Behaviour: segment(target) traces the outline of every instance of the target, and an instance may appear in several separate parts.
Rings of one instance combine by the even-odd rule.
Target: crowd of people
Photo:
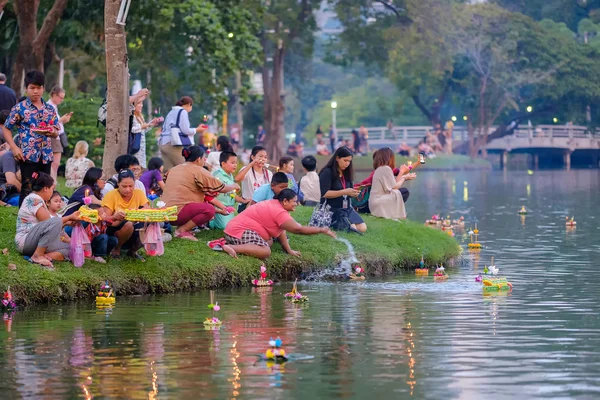
[[[262,259],[268,258],[275,241],[290,255],[301,256],[300,252],[292,249],[287,233],[336,237],[333,228],[365,233],[368,227],[357,210],[390,219],[406,218],[405,202],[409,198],[403,183],[416,177],[406,165],[396,169],[393,152],[389,149],[377,150],[373,156],[373,174],[363,182],[354,185],[353,159],[357,149],[342,145],[332,149],[328,163],[318,172],[315,156],[301,157],[303,173],[299,181],[294,158],[285,156],[271,166],[266,148],[258,145],[251,149],[247,164],[238,169],[240,160],[227,136],[219,136],[214,152],[194,143],[194,135],[206,131],[206,126],[192,127],[188,118],[194,103],[190,97],[183,96],[168,114],[159,128],[159,155],[145,162],[146,154],[128,153],[117,157],[114,164],[115,173],[112,177],[87,158],[88,145],[84,140],[76,143],[73,155],[66,162],[66,185],[75,191],[66,201],[56,190],[55,152],[59,152],[55,142],[64,132],[64,124],[69,122],[72,112],[59,117],[57,107],[65,96],[61,88],[51,90],[50,102],[44,101],[44,75],[34,71],[25,75],[27,97],[12,106],[2,122],[3,138],[6,142],[0,154],[0,184],[4,191],[13,193],[8,204],[19,206],[15,242],[18,249],[30,262],[52,269],[55,261],[69,260],[72,227],[81,224],[91,243],[90,259],[105,264],[107,256],[117,260],[125,256],[145,261],[139,250],[143,246],[140,234],[144,224],[126,220],[126,211],[150,207],[155,195],[159,195],[165,207],[177,207],[177,219],[161,226],[167,234],[162,239],[198,241],[198,234],[205,229],[223,230],[224,238],[208,242],[209,247],[235,257],[242,254]],[[331,226],[302,226],[290,214],[299,204],[321,210],[325,204],[332,214]],[[131,132],[142,135],[160,123],[158,118],[146,123],[141,113],[141,103],[148,92],[130,97],[132,108]],[[84,204],[99,211],[99,223],[81,222],[80,209]],[[368,150],[368,134],[362,126],[354,145]],[[357,207],[358,198],[368,198],[367,206]],[[42,125],[51,126],[46,130],[38,130]]]

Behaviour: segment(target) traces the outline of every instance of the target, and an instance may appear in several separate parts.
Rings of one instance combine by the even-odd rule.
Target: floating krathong
[[[419,264],[419,268],[416,268],[415,270],[415,274],[418,276],[424,276],[428,275],[429,271],[429,269],[425,267],[425,265],[424,260],[423,255]]]
[[[267,280],[266,266],[263,263],[260,268],[260,278],[258,279],[253,279],[251,282],[253,286],[258,287],[272,286],[273,285],[273,281],[271,280]]]
[[[297,289],[297,279],[296,279],[293,285],[292,291],[285,294],[284,297],[290,300],[294,303],[299,303],[306,302],[310,301],[308,297],[301,294]]]
[[[212,289],[210,292],[210,303],[207,307],[212,310],[212,315],[211,317],[207,317],[203,323],[206,327],[217,327],[221,326],[223,322],[218,318],[215,316],[215,312],[218,312],[220,309],[220,305],[219,307],[218,302],[215,302],[215,293]]]
[[[104,306],[109,306],[115,304],[116,298],[113,290],[108,283],[107,280],[101,287],[97,294],[96,299],[96,305],[101,307]]]
[[[445,273],[445,269],[442,264],[441,266],[437,267],[437,268],[434,274],[434,280],[439,281],[448,279],[449,276]]]

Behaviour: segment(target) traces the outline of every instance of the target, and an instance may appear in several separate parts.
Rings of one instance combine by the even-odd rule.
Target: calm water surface
[[[410,217],[420,221],[437,212],[466,216],[468,226],[477,222],[485,248],[478,254],[465,253],[465,261],[449,269],[450,280],[435,284],[431,278],[418,279],[411,273],[385,280],[356,283],[309,283],[299,287],[311,298],[308,306],[296,306],[282,300],[289,284],[262,291],[248,289],[217,291],[224,326],[218,331],[205,330],[201,322],[208,314],[208,293],[119,298],[113,311],[96,310],[92,301],[65,305],[30,308],[18,311],[0,334],[0,392],[3,398],[129,398],[133,399],[330,398],[506,399],[561,398],[600,399],[600,322],[598,257],[600,253],[599,171],[546,172],[527,175],[521,172],[455,173],[420,173],[417,181],[411,183]],[[511,294],[484,297],[474,277],[494,255],[498,268],[515,285]],[[287,352],[305,357],[278,367],[256,362],[256,355],[263,352],[270,336],[281,336]],[[573,214],[578,222],[576,231],[566,231],[564,216]],[[516,213],[522,203],[532,211],[523,221]],[[457,240],[465,245],[467,237],[457,232]]]

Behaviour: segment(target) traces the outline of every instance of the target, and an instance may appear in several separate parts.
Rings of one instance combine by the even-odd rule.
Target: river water
[[[119,298],[113,311],[96,310],[92,300],[74,304],[33,307],[18,311],[0,333],[0,392],[3,398],[69,398],[194,399],[271,398],[275,399],[360,398],[477,399],[600,398],[600,320],[598,259],[600,254],[598,213],[599,173],[587,171],[508,172],[422,173],[410,186],[412,192],[407,207],[411,218],[422,221],[434,213],[464,215],[469,226],[477,222],[484,249],[475,255],[465,251],[464,261],[446,270],[450,276],[447,282],[434,283],[432,278],[417,278],[411,273],[383,280],[340,283],[300,283],[299,288],[310,297],[309,305],[299,306],[284,301],[283,294],[291,288],[289,284],[259,291],[248,289],[216,291],[223,327],[219,330],[205,330],[201,322],[208,314],[209,293]],[[494,255],[497,268],[515,285],[511,294],[484,297],[474,277]],[[287,351],[298,358],[284,365],[268,365],[255,357],[266,349],[269,338],[280,336]],[[567,231],[563,218],[574,215],[578,223],[575,231]],[[516,214],[522,204],[531,210],[524,221]],[[465,245],[467,237],[457,232],[456,239]]]

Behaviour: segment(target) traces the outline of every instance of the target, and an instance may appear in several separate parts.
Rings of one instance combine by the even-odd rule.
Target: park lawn
[[[15,298],[25,303],[42,302],[55,302],[80,298],[93,298],[101,283],[108,280],[119,295],[129,294],[162,293],[210,288],[232,287],[249,285],[251,279],[258,276],[261,261],[244,256],[234,259],[221,252],[212,251],[206,245],[207,241],[222,237],[222,231],[205,231],[196,236],[201,240],[197,243],[177,239],[165,244],[165,254],[161,257],[146,257],[147,261],[143,263],[129,259],[117,261],[111,260],[105,265],[88,260],[80,269],[69,263],[55,263],[57,271],[47,271],[36,265],[26,262],[17,251],[14,243],[16,208],[0,208],[0,249],[8,248],[8,255],[0,255],[0,288],[10,286]],[[456,241],[444,233],[410,221],[400,222],[380,219],[368,216],[366,220],[370,230],[363,236],[352,234],[339,234],[353,244],[357,254],[368,274],[375,275],[392,274],[403,268],[413,268],[417,266],[422,253],[428,265],[444,262],[458,255],[460,250]],[[284,253],[278,244],[273,245],[273,254],[267,261],[269,277],[273,279],[291,280],[303,273],[335,266],[347,252],[346,245],[325,235],[307,236],[289,234],[292,248],[302,252],[302,258],[291,257]],[[312,208],[300,207],[292,214],[299,222],[306,224],[310,218]],[[6,266],[10,263],[15,264],[18,268],[13,271]]]
[[[432,170],[461,170],[484,169],[491,169],[491,163],[484,159],[478,158],[472,159],[468,156],[464,155],[446,155],[442,154],[434,158],[427,159],[425,165],[419,167],[419,171]],[[356,171],[373,171],[373,164],[372,153],[365,156],[355,156],[353,159],[353,166]],[[320,156],[316,156],[319,170],[325,166],[331,156]],[[405,164],[408,160],[415,162],[417,157],[410,158],[402,156],[396,155],[396,165]],[[301,163],[296,164],[301,166]]]

